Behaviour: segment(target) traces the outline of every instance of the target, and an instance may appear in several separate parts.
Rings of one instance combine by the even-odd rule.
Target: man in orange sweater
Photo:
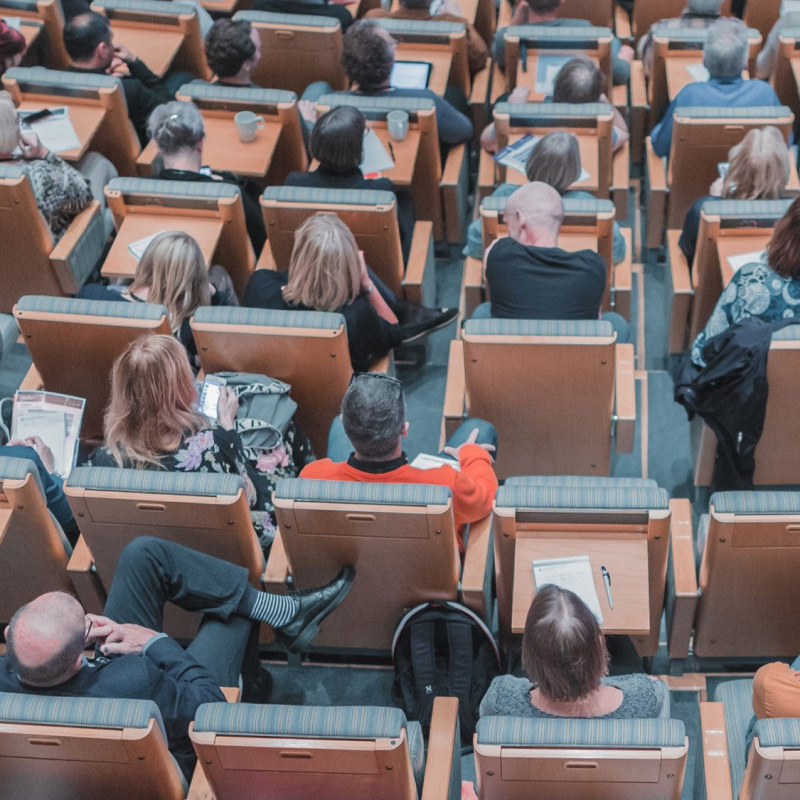
[[[407,435],[409,424],[406,420],[403,390],[401,381],[381,373],[363,373],[354,376],[342,402],[341,416],[334,420],[329,438],[328,457],[309,464],[300,473],[300,478],[383,483],[423,483],[447,486],[452,491],[454,516],[461,537],[464,525],[481,519],[490,513],[498,482],[492,466],[491,452],[496,450],[497,432],[491,424],[482,420],[467,420],[457,430],[442,453],[457,460],[459,467],[446,466],[425,470],[411,466],[402,448],[402,438]]]

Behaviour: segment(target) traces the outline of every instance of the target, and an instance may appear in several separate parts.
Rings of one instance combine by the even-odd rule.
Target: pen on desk
[[[601,572],[607,596],[609,607],[613,610],[614,606],[612,593],[611,588],[611,580],[609,572],[605,566],[601,566]]]
[[[395,154],[393,148],[391,141],[389,141],[388,144],[389,149],[392,160],[396,162]]]

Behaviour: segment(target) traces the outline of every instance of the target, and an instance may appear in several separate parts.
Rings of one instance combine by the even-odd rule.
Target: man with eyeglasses
[[[492,455],[497,446],[497,433],[493,425],[483,420],[469,419],[460,426],[448,442],[441,455],[451,456],[459,463],[459,469],[448,465],[425,470],[411,466],[402,447],[402,441],[409,431],[402,384],[397,379],[382,373],[362,373],[354,375],[342,402],[341,413],[332,424],[328,445],[328,457],[308,464],[300,474],[300,478],[381,483],[420,483],[447,486],[452,491],[454,518],[458,528],[459,546],[463,551],[463,528],[466,524],[480,520],[490,513],[498,482],[492,466]]]

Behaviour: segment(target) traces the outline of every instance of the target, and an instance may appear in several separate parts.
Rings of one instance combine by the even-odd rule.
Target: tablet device
[[[422,89],[427,88],[432,66],[430,62],[412,61],[396,61],[391,72],[390,84],[393,88],[400,89]]]

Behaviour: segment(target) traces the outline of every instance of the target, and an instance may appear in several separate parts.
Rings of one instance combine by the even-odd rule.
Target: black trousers
[[[122,551],[105,607],[105,615],[118,623],[133,623],[158,631],[162,630],[164,609],[167,602],[189,611],[203,613],[203,618],[197,635],[186,651],[211,674],[221,686],[237,686],[249,640],[252,647],[253,634],[257,646],[258,628],[250,620],[233,614],[248,584],[248,571],[244,568],[172,542],[146,536],[135,539]]]

